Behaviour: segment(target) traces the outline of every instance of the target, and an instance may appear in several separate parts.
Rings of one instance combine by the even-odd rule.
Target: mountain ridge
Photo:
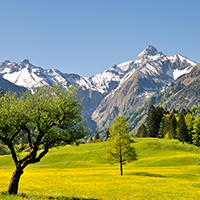
[[[89,126],[91,126],[93,131],[98,131],[102,132],[106,130],[101,129],[105,124],[109,125],[115,119],[117,115],[128,115],[139,107],[154,93],[164,91],[169,87],[171,83],[179,78],[179,77],[189,73],[196,65],[196,63],[179,54],[171,56],[167,56],[161,52],[159,52],[154,46],[150,45],[140,53],[135,61],[133,60],[122,63],[118,65],[114,65],[101,73],[96,74],[87,78],[81,76],[77,74],[72,74],[64,73],[56,69],[45,69],[32,65],[29,60],[25,59],[19,63],[13,63],[7,60],[0,64],[0,76],[10,82],[18,86],[22,86],[32,91],[32,93],[37,86],[48,85],[52,86],[55,83],[63,83],[65,87],[67,87],[72,84],[79,86],[78,94],[83,100],[83,104],[84,108],[83,113]]]
[[[196,64],[179,55],[171,56],[167,56],[162,53],[157,51],[154,46],[153,53],[147,54],[149,47],[140,53],[136,61],[135,71],[123,84],[118,86],[118,87],[114,92],[109,94],[106,98],[104,98],[92,115],[92,119],[96,122],[98,127],[101,127],[97,130],[100,132],[105,132],[105,128],[108,128],[112,122],[113,122],[117,115],[128,115],[142,105],[147,99],[149,97],[156,92],[160,92],[165,90],[173,81],[182,75],[189,72],[193,69]],[[150,45],[151,50],[153,48]]]

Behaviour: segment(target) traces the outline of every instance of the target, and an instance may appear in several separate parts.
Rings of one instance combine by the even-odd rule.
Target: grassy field
[[[104,153],[103,149],[106,143],[85,144],[78,146],[69,146],[52,149],[46,157],[38,164],[28,166],[21,178],[19,188],[19,193],[24,193],[28,195],[28,199],[112,199],[194,199],[200,199],[200,178],[199,167],[197,165],[200,152],[199,148],[192,145],[182,144],[175,140],[169,140],[146,138],[138,138],[133,145],[138,155],[138,161],[127,164],[124,168],[124,176],[120,176],[119,164],[111,165],[103,160]],[[14,168],[11,156],[0,156],[0,191],[5,191],[7,189],[12,172]],[[1,192],[0,199],[25,199],[22,196],[10,197]]]

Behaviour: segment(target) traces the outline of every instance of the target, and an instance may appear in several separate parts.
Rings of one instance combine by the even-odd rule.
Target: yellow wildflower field
[[[196,175],[198,171],[198,166],[176,167],[151,167],[147,168],[141,167],[135,167],[125,166],[125,176],[120,176],[118,166],[115,165],[111,167],[87,168],[74,169],[42,168],[29,167],[21,177],[19,188],[19,192],[32,193],[40,195],[59,196],[88,198],[103,199],[148,199],[200,199],[200,177]],[[12,171],[11,169],[0,169],[1,176],[0,183],[0,191],[4,191],[7,189]]]
[[[196,200],[200,199],[200,176],[198,163],[197,159],[200,154],[199,148],[191,145],[184,145],[175,140],[163,140],[146,138],[144,139],[136,139],[134,145],[138,154],[138,161],[124,165],[124,175],[120,176],[119,164],[110,165],[103,160],[104,153],[103,148],[107,143],[84,144],[78,147],[72,146],[51,149],[47,156],[38,164],[28,166],[21,177],[19,184],[19,193],[23,193],[30,194],[30,199],[32,194],[46,197],[47,200],[51,195],[53,198],[60,197],[73,197],[89,199],[116,200],[154,199],[175,200]],[[9,181],[11,177],[14,167],[11,156],[0,156],[0,192],[8,190]],[[0,199],[5,197],[0,195]]]

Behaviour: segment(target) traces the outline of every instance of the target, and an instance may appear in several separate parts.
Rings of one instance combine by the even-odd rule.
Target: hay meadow
[[[187,144],[183,144],[175,140],[158,139],[148,138],[136,138],[133,144],[138,155],[138,161],[124,165],[124,175],[120,177],[119,164],[112,165],[103,160],[105,153],[103,149],[107,142],[84,144],[77,146],[68,146],[51,149],[49,153],[44,157],[40,163],[28,166],[25,170],[20,180],[19,191],[22,195],[12,196],[6,195],[6,192],[14,166],[10,155],[4,156],[0,156],[0,199],[92,199],[115,200],[120,199],[124,200],[133,199],[200,199],[200,173],[198,164],[198,157],[200,157],[200,151],[198,147]]]

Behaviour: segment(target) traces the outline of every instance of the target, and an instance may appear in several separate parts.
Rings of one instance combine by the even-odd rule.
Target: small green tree
[[[102,142],[102,140],[99,134],[97,132],[94,137],[94,141],[97,142]]]
[[[92,143],[93,141],[92,137],[89,137],[87,141],[87,143]]]
[[[104,158],[109,161],[113,163],[120,163],[120,171],[122,176],[123,174],[123,165],[124,165],[129,162],[131,162],[137,160],[137,155],[135,151],[135,148],[131,146],[132,141],[129,132],[129,127],[126,123],[126,120],[124,116],[118,116],[115,122],[111,125],[110,132],[110,137],[108,138],[108,142],[106,148],[105,146],[106,155]]]
[[[110,136],[110,128],[108,128],[106,132],[106,139],[104,140],[108,141],[107,140]]]
[[[147,129],[144,123],[138,128],[137,135],[137,137],[147,137]]]

